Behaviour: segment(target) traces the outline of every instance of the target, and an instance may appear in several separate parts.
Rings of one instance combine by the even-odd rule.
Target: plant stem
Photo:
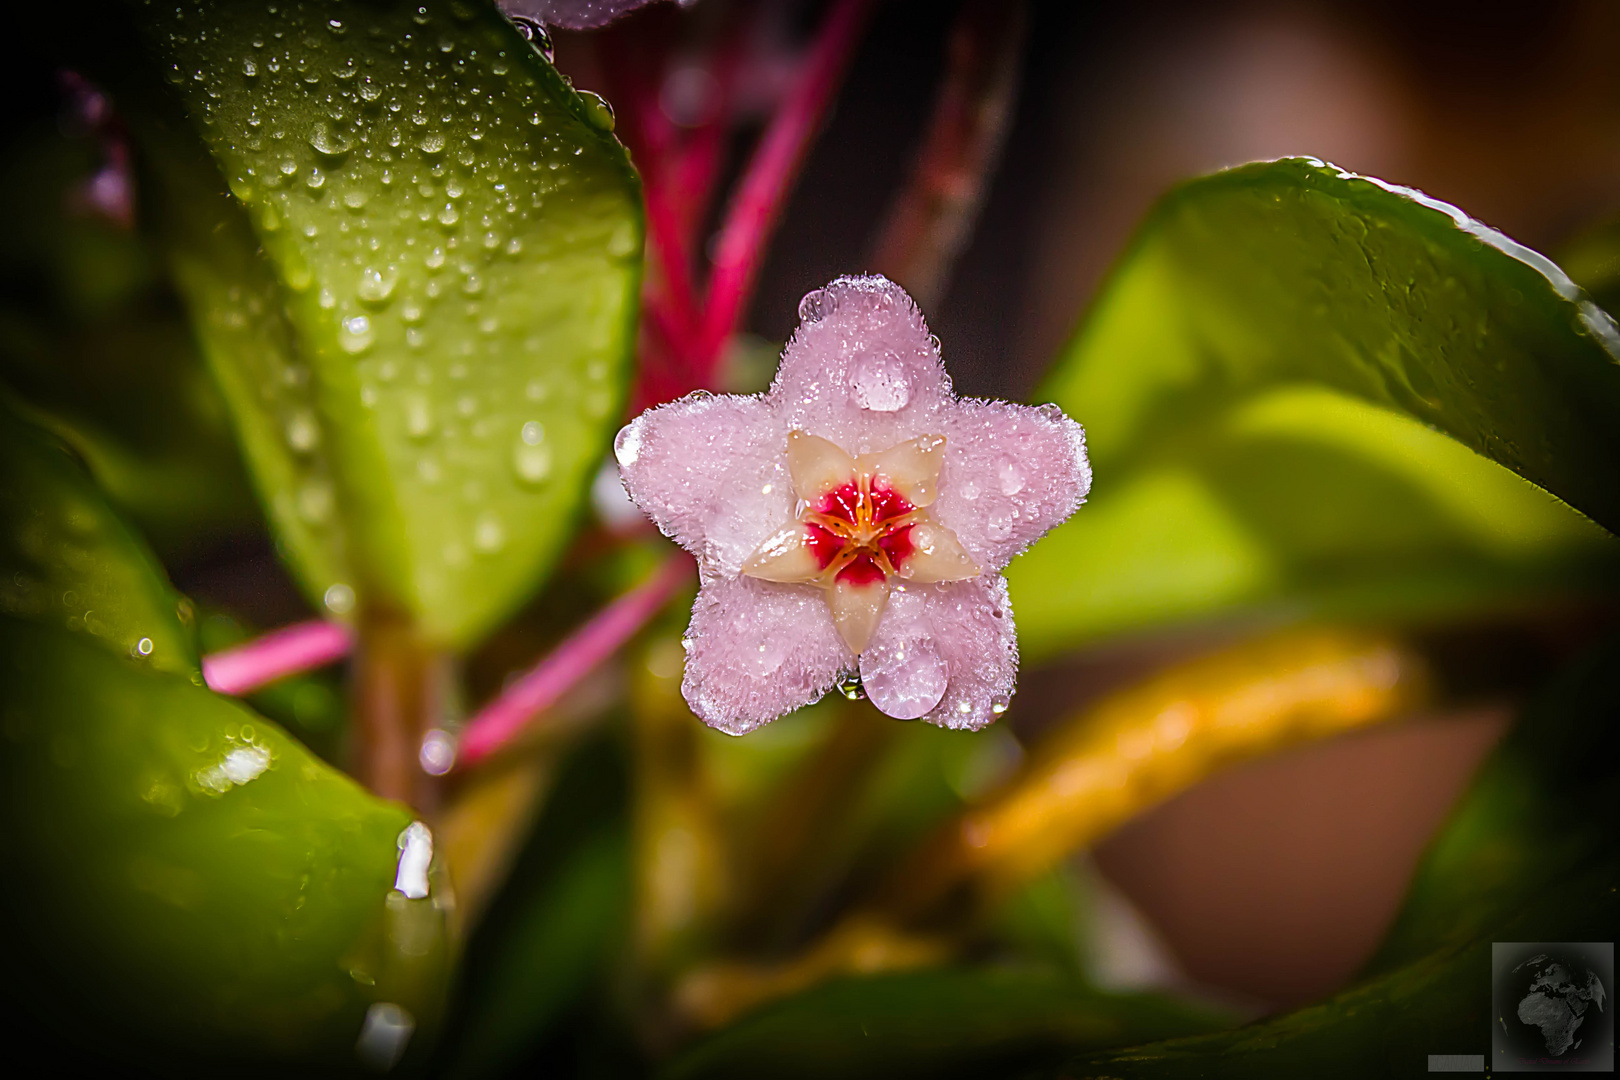
[[[424,646],[408,621],[396,618],[374,617],[362,621],[352,674],[353,716],[350,753],[355,777],[380,796],[403,801],[429,817],[438,809],[439,779],[424,770],[420,758],[423,737],[431,730],[446,728],[454,678],[453,662],[447,653]]]
[[[251,693],[279,679],[340,660],[350,652],[353,642],[351,632],[341,624],[315,619],[285,627],[238,646],[203,657],[202,668],[206,684],[217,693],[239,696]]]
[[[793,89],[773,117],[740,182],[723,224],[707,291],[699,355],[703,368],[693,373],[699,386],[711,384],[724,346],[743,311],[763,259],[764,246],[800,166],[834,96],[872,6],[871,0],[837,0],[821,29]]]
[[[895,200],[875,249],[873,268],[904,286],[927,312],[942,299],[949,273],[984,199],[986,187],[1011,125],[1028,22],[1027,4],[1019,0],[969,0],[958,14],[949,42],[947,73],[938,93],[930,126],[910,180]]]
[[[475,764],[513,742],[536,715],[548,708],[639,631],[690,578],[693,566],[689,556],[673,555],[645,581],[613,601],[471,719],[462,732],[457,753],[457,767],[464,768]]]

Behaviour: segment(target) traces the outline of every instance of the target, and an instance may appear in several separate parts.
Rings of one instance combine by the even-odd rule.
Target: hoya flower
[[[908,294],[883,277],[845,277],[805,297],[775,380],[763,396],[695,394],[641,414],[620,432],[614,446],[626,490],[658,527],[697,557],[702,581],[689,630],[683,693],[696,716],[722,730],[739,735],[821,697],[843,679],[857,672],[872,702],[887,715],[957,728],[979,729],[1004,711],[1014,689],[1018,647],[1002,568],[1020,551],[1079,507],[1090,487],[1082,427],[1053,407],[956,398],[933,337]]]

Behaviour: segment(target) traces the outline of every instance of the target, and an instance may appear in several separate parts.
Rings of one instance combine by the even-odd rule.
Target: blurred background
[[[1249,160],[1303,154],[1428,192],[1554,257],[1620,210],[1620,6],[1595,0],[1484,4],[1456,2],[1079,4],[999,0],[998,13],[1022,11],[1023,29],[989,168],[966,200],[974,206],[955,263],[923,305],[961,393],[1027,399],[1149,206],[1178,180]],[[1506,700],[1310,747],[1220,775],[1123,828],[1082,865],[1115,887],[1113,968],[1124,982],[1201,985],[1258,1011],[1307,1001],[1342,983],[1369,954],[1393,915],[1422,847],[1511,716]],[[885,228],[926,132],[956,25],[970,24],[975,0],[892,0],[879,6],[832,116],[798,182],[767,259],[746,327],[773,350],[794,326],[799,296],[838,275],[874,269]],[[51,393],[26,328],[52,305],[63,306],[87,357],[95,354],[97,280],[111,276],[102,293],[148,289],[141,304],[176,305],[139,261],[119,264],[116,216],[81,199],[98,152],[69,85],[17,35],[5,68],[5,190],[31,189],[59,221],[11,219],[2,242],[4,378],[35,397]],[[247,505],[164,545],[161,522],[149,522],[180,589],[255,626],[277,626],[306,612]],[[1020,736],[1178,655],[1210,647],[1204,638],[1108,647],[1062,667],[1027,672],[1012,719]],[[1532,671],[1548,666],[1583,629],[1552,618],[1492,639]],[[557,63],[584,89],[596,88],[597,35],[557,34]],[[663,4],[635,16],[690,33],[727,1],[703,0],[686,10]],[[78,231],[83,260],[48,267],[33,234],[59,227]],[[802,39],[821,8],[809,2],[781,4],[772,31],[788,46]],[[69,148],[45,170],[21,152],[45,132]],[[739,128],[727,167],[740,170],[759,124]],[[703,88],[666,86],[675,109]],[[220,416],[215,452],[231,453]]]

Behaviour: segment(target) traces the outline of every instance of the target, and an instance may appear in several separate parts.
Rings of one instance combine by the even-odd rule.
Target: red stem
[[[539,713],[548,708],[638,632],[690,578],[693,566],[690,557],[678,555],[670,557],[651,577],[613,601],[471,719],[461,733],[457,754],[457,768],[470,767],[513,742]]]
[[[337,661],[349,654],[354,639],[348,628],[339,624],[317,619],[295,624],[270,633],[242,645],[203,657],[202,668],[206,684],[216,692],[237,696],[249,694],[279,679]]]
[[[721,352],[742,313],[762,262],[765,242],[786,200],[787,191],[830,105],[872,5],[872,0],[836,0],[793,88],[772,119],[742,179],[722,227],[706,298],[700,356],[704,369],[692,372],[700,386],[712,382]]]

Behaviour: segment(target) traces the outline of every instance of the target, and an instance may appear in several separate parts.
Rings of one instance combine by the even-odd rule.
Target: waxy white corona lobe
[[[643,413],[621,432],[615,446],[625,487],[640,508],[698,559],[702,581],[691,624],[683,692],[695,713],[710,725],[739,735],[820,697],[851,671],[858,671],[874,704],[888,715],[956,728],[980,728],[1004,711],[1016,678],[1016,640],[1002,567],[1081,504],[1091,484],[1082,430],[1057,409],[956,398],[927,327],[908,295],[883,277],[840,278],[800,303],[801,325],[786,348],[775,382],[765,395],[696,395]]]

